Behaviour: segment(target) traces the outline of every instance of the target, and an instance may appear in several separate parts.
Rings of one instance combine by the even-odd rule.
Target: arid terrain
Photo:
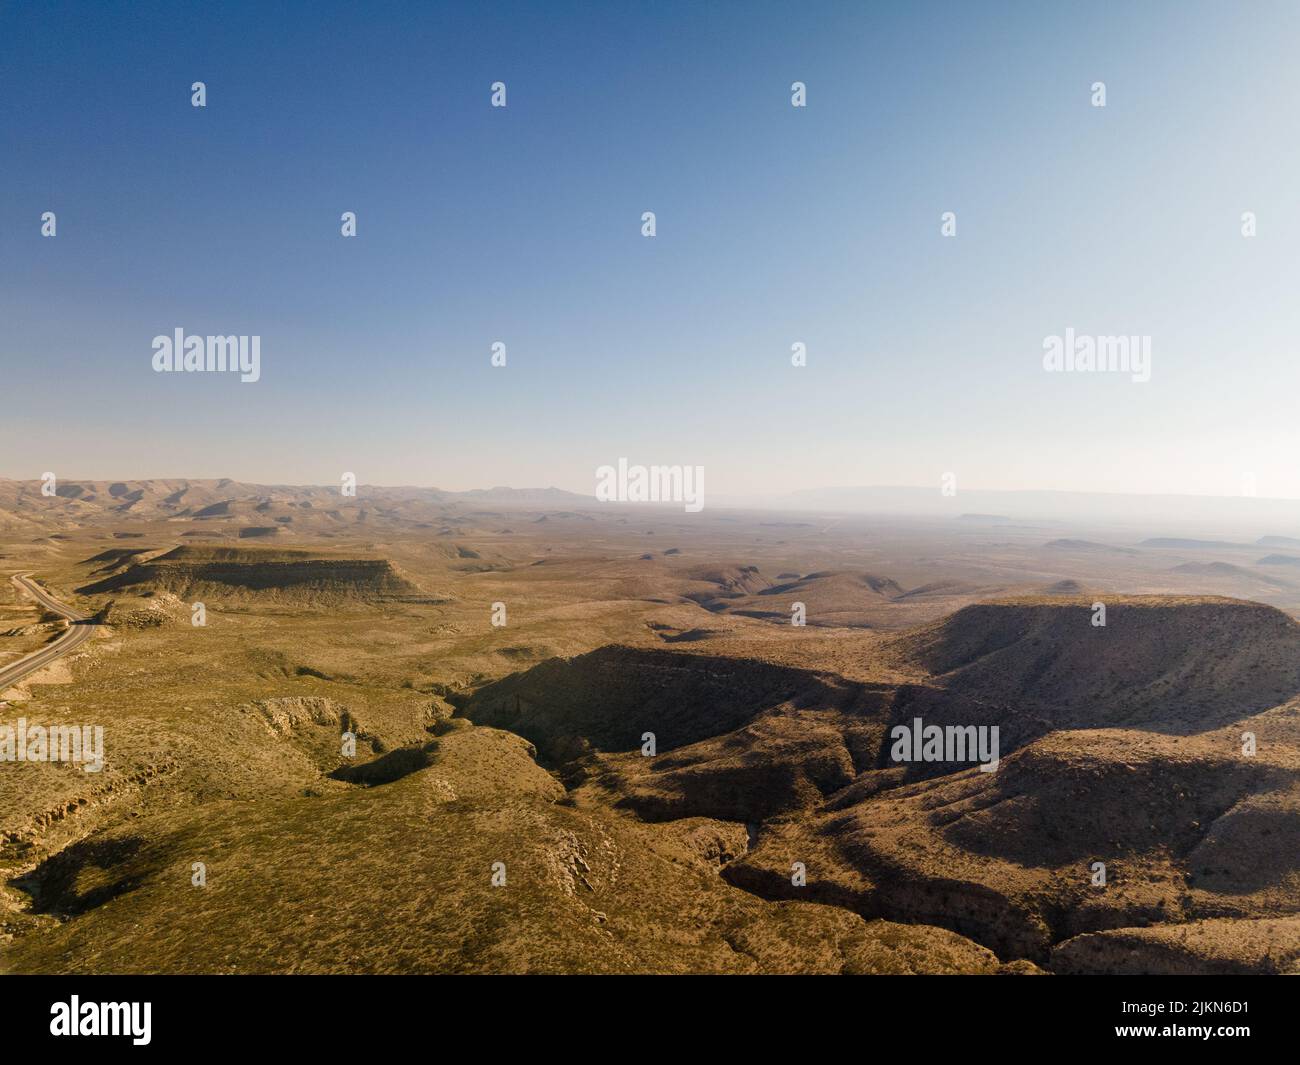
[[[608,504],[553,490],[452,493],[432,489],[272,487],[225,481],[62,481],[52,498],[34,481],[0,481],[0,671],[85,623],[91,637],[0,694],[0,725],[100,725],[105,732],[102,770],[56,761],[0,761],[0,970],[19,973],[1300,973],[1300,535],[1277,525],[1234,540],[1142,525],[1039,523],[974,513],[918,517]],[[890,731],[915,721],[1000,729],[999,765],[893,759]],[[24,574],[88,623],[60,617],[10,580]]]

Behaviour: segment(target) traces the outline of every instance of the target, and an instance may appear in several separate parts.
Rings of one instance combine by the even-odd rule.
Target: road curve
[[[0,692],[75,649],[91,637],[94,625],[88,623],[88,616],[73,610],[52,597],[26,574],[18,574],[10,578],[15,586],[29,595],[43,606],[65,618],[70,622],[68,629],[53,642],[6,666],[0,667]]]

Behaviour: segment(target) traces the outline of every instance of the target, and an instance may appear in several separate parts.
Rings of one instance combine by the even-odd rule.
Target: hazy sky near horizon
[[[949,470],[967,488],[1237,494],[1249,472],[1260,495],[1300,497],[1300,64],[1300,4],[914,3],[893,4],[0,4],[0,477],[228,477],[261,483],[335,483],[343,470],[373,484],[556,486],[591,493],[596,466],[617,462],[704,465],[707,491],[732,496],[848,484],[935,484]],[[186,332],[261,335],[261,378],[152,372],[152,337]],[[1043,339],[1071,327],[1079,334],[1151,336],[1152,378],[1044,372]],[[341,212],[357,212],[358,236],[340,236]],[[508,107],[490,107],[492,82],[506,82]],[[807,83],[807,108],[791,107],[791,82]],[[41,237],[43,211],[57,212],[58,236]],[[940,236],[942,212],[957,212],[957,236]],[[489,365],[492,342],[507,344],[508,366]],[[191,107],[192,82],[206,82],[207,107]],[[656,212],[657,236],[641,236],[641,212]],[[1258,236],[1241,236],[1242,212],[1256,212]],[[1106,82],[1107,107],[1091,106],[1092,82]],[[808,366],[789,365],[794,342],[807,344]]]

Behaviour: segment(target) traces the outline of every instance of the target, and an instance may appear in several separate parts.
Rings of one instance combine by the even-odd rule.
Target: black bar
[[[1281,1048],[1293,1039],[1294,986],[1285,981],[1227,977],[908,977],[722,979],[709,977],[314,977],[302,976],[129,977],[11,977],[0,984],[7,1011],[4,1047],[83,1051],[114,1043],[135,1051],[225,1051],[282,1047],[296,1051],[396,1053],[399,1042],[428,1042],[448,1053],[465,1039],[488,1055],[519,1040],[537,1053],[566,1044],[602,1055],[639,1044],[688,1052],[701,1028],[700,1049],[719,1039],[722,1046],[758,1045],[822,1055],[843,1038],[874,1055],[887,1038],[906,1050],[991,1050],[1043,1032],[1059,1050],[1109,1045],[1158,1046],[1182,1054],[1198,1046],[1231,1053],[1234,1047]],[[148,1044],[136,1045],[131,1036],[51,1035],[53,1012],[76,997],[83,1012],[87,1003],[150,1003]]]

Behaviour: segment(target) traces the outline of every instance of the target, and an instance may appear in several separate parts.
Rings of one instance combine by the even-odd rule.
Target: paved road
[[[7,666],[0,667],[0,692],[16,683],[32,673],[46,666],[79,646],[91,637],[94,626],[90,624],[77,624],[89,620],[87,616],[73,610],[55,599],[26,575],[15,575],[11,579],[16,586],[50,610],[69,620],[70,624],[67,630],[53,642]]]

